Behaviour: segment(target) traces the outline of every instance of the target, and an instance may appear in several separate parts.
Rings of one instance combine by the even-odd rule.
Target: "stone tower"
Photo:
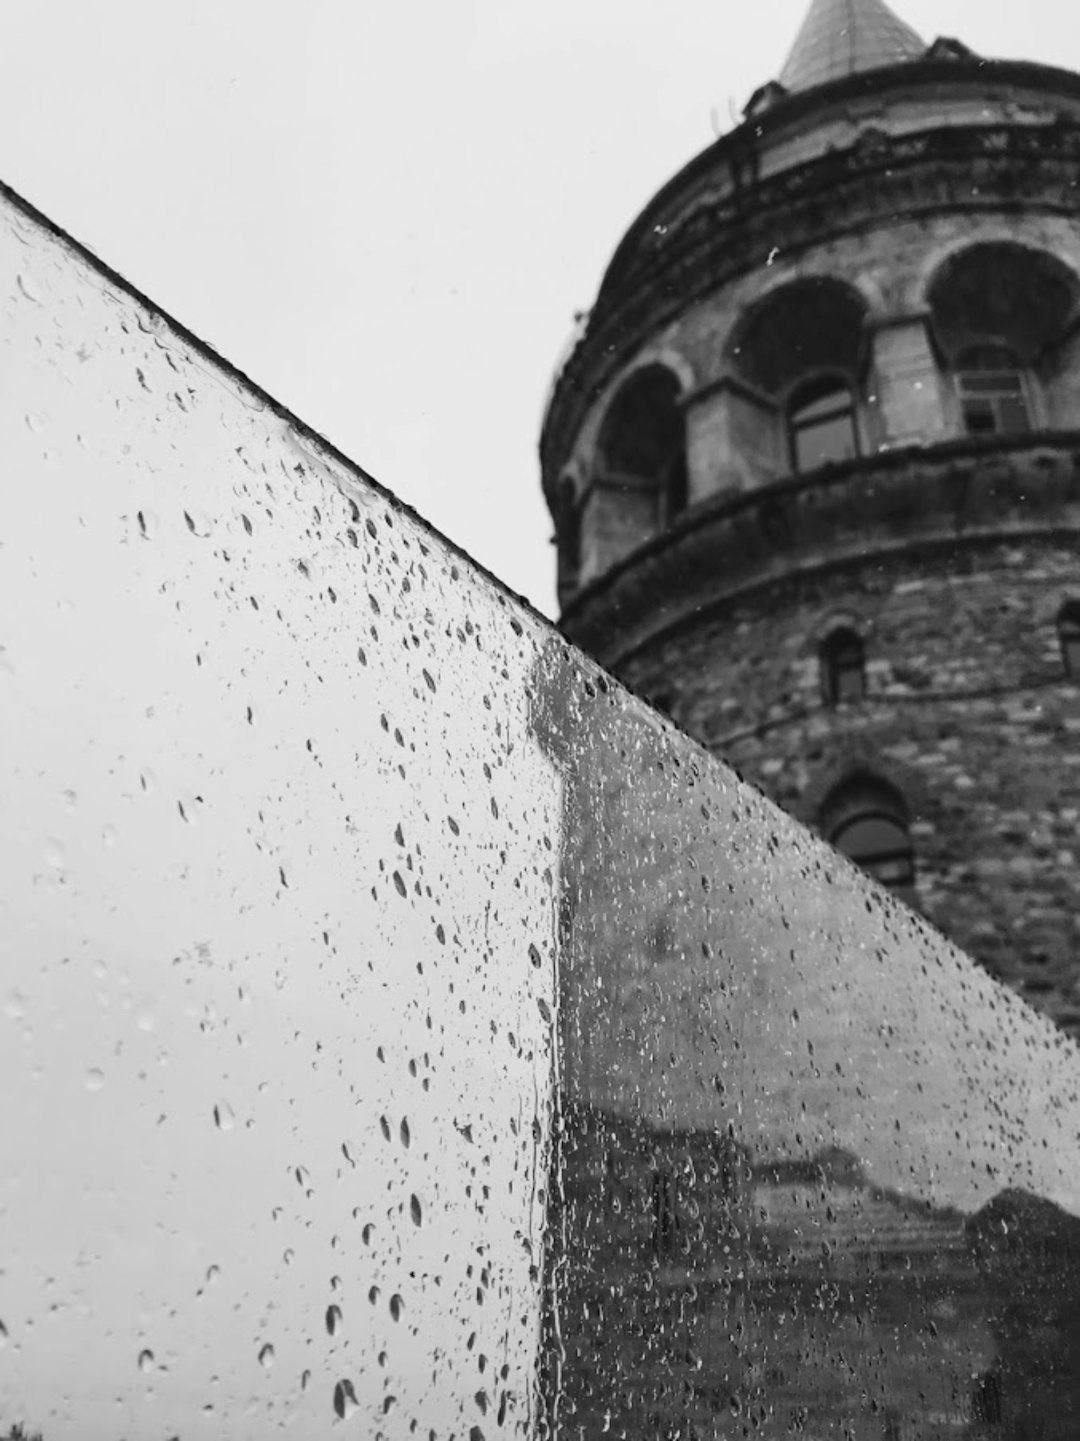
[[[544,420],[541,447],[544,491],[556,523],[564,632],[762,789],[892,887],[974,957],[1076,1035],[1080,1028],[1080,76],[1038,64],[981,60],[955,39],[926,44],[880,0],[815,0],[779,77],[754,92],[742,123],[695,158],[650,201],[619,244],[582,333],[557,377]]]

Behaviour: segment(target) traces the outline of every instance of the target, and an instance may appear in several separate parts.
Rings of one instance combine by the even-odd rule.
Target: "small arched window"
[[[910,838],[907,807],[898,791],[880,778],[869,775],[858,775],[843,783],[833,791],[822,809],[822,828],[829,841],[875,879],[910,901],[914,899],[914,856]]]
[[[827,704],[832,706],[862,700],[865,694],[865,658],[863,641],[855,631],[848,627],[841,627],[831,632],[821,645],[819,655],[823,695]]]
[[[1072,679],[1080,679],[1080,601],[1073,600],[1065,603],[1058,614],[1057,627],[1065,675]]]
[[[807,473],[827,464],[850,460],[859,454],[854,398],[851,388],[846,381],[836,376],[822,378],[796,391],[788,407],[788,430],[792,466],[797,473]]]
[[[1026,377],[1020,359],[1010,347],[996,344],[987,344],[968,348],[957,357],[955,376],[966,431],[972,435],[1011,434],[1027,433],[1031,428]]]

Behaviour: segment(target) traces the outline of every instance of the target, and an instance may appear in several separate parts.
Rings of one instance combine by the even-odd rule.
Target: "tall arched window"
[[[965,349],[956,359],[955,376],[965,428],[969,434],[1016,434],[1028,432],[1031,426],[1026,377],[1020,359],[1010,347],[999,344],[983,344]]]
[[[651,496],[657,525],[668,523],[686,506],[688,494],[685,420],[679,401],[679,382],[665,366],[653,363],[632,375],[623,386],[610,407],[601,429],[599,449],[603,479]]]
[[[907,807],[900,793],[886,781],[867,773],[861,773],[847,779],[834,789],[822,807],[820,828],[831,843],[882,884],[888,886],[910,902],[914,900],[914,855],[910,839]]]
[[[820,646],[819,655],[823,696],[827,704],[834,706],[846,702],[860,701],[865,696],[865,658],[863,640],[851,627],[838,627],[829,634]]]
[[[1064,604],[1058,614],[1057,627],[1065,674],[1071,679],[1080,679],[1080,601],[1072,600]]]
[[[788,407],[788,429],[792,466],[797,473],[806,473],[826,464],[848,460],[859,455],[854,398],[848,383],[838,376],[820,378],[798,389],[792,397]]]

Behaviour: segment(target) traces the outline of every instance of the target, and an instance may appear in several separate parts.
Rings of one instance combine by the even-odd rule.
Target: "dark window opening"
[[[653,492],[657,525],[671,522],[687,505],[689,496],[686,448],[686,430],[677,378],[662,365],[650,365],[630,377],[616,395],[600,430],[599,455],[601,473],[606,480]]]
[[[822,830],[833,845],[870,875],[908,901],[913,903],[915,877],[914,854],[909,834],[907,809],[902,797],[892,786],[876,777],[863,775],[851,778],[832,793],[822,810]]]
[[[835,846],[883,884],[893,888],[908,888],[914,881],[913,858],[907,830],[893,815],[880,813],[865,813],[848,822],[835,832],[831,838]]]
[[[862,700],[865,695],[865,657],[863,641],[856,632],[847,627],[831,632],[820,648],[821,675],[824,698],[830,706]]]
[[[1030,431],[1031,424],[1024,371],[1016,354],[1006,346],[984,345],[969,349],[961,354],[956,363],[956,385],[961,404],[965,428],[970,435],[1021,434]]]
[[[1080,679],[1080,601],[1070,601],[1063,606],[1058,617],[1058,632],[1065,675],[1072,679]]]
[[[851,389],[846,382],[835,377],[818,381],[797,393],[787,412],[792,465],[797,473],[806,473],[826,464],[840,462],[854,458],[859,454],[854,399]]]

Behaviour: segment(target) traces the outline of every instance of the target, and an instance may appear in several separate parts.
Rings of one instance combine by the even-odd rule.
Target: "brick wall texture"
[[[813,826],[831,786],[857,768],[876,773],[900,790],[910,808],[918,909],[942,931],[1066,1029],[1080,1036],[1080,867],[1080,687],[1065,675],[1056,619],[1063,601],[1080,597],[1080,577],[1075,542],[1017,541],[911,559],[902,555],[777,584],[638,652],[621,673],[643,695],[674,692],[675,720],[790,812]],[[822,695],[818,645],[834,624],[856,627],[865,642],[866,692],[863,700],[831,707]]]

